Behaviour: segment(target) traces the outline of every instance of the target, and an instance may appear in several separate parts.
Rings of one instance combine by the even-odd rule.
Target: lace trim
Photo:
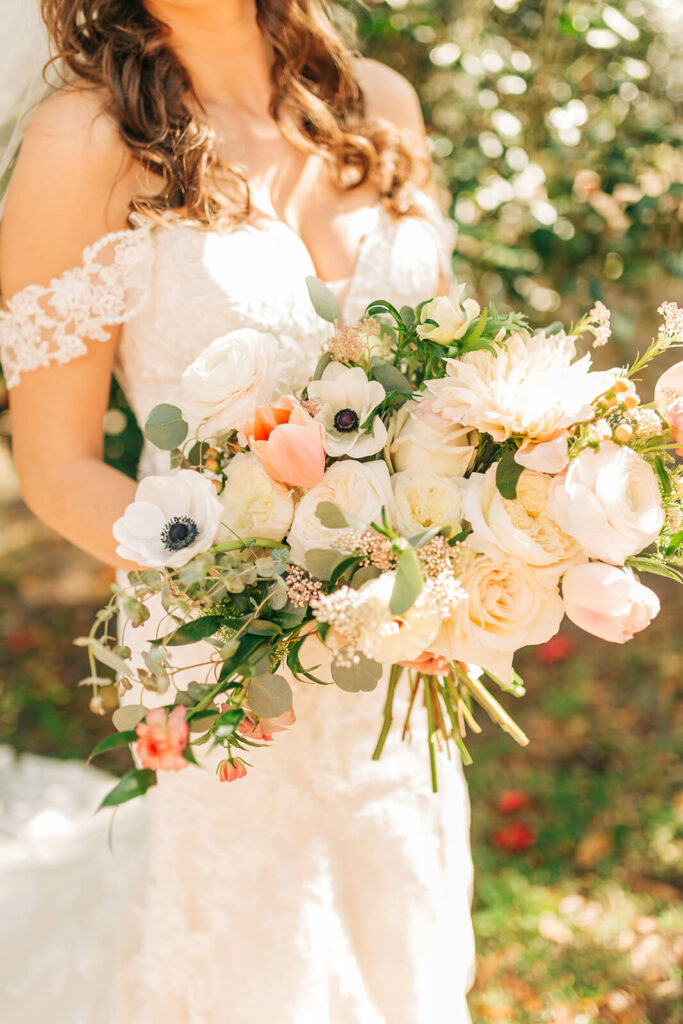
[[[23,373],[47,366],[52,362],[64,364],[85,354],[89,340],[108,341],[111,337],[110,328],[124,323],[136,315],[146,298],[151,267],[151,224],[137,217],[134,228],[108,234],[84,250],[80,265],[65,272],[46,286],[30,285],[13,296],[0,313],[0,355],[8,388],[17,387]]]

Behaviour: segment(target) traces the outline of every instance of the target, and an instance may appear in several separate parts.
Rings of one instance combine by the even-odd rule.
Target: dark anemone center
[[[334,418],[334,428],[340,432],[345,433],[355,431],[359,425],[359,418],[357,413],[353,410],[349,408],[338,410]]]
[[[198,527],[195,521],[186,515],[169,519],[162,530],[161,539],[165,548],[170,551],[177,551],[187,547],[193,543],[198,534]]]

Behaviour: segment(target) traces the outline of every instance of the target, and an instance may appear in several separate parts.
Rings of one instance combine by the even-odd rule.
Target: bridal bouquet
[[[436,789],[436,748],[454,741],[467,762],[466,729],[477,731],[476,703],[523,745],[527,739],[493,694],[491,686],[519,697],[525,690],[512,665],[516,649],[545,642],[557,633],[564,615],[589,633],[620,644],[647,626],[659,610],[659,599],[638,577],[650,571],[683,581],[683,472],[674,454],[683,455],[683,361],[661,374],[652,403],[642,404],[634,382],[645,365],[683,340],[683,312],[673,303],[663,303],[658,336],[630,368],[594,371],[589,354],[576,358],[575,340],[586,333],[599,345],[609,338],[609,312],[600,302],[566,333],[560,326],[532,334],[522,315],[481,308],[457,286],[449,295],[398,310],[386,301],[371,302],[361,323],[337,329],[339,302],[315,277],[308,287],[318,313],[331,324],[329,341],[312,378],[295,394],[279,392],[277,381],[283,346],[270,334],[246,328],[217,339],[187,368],[182,380],[179,405],[159,405],[150,413],[145,430],[148,440],[171,454],[169,474],[145,478],[114,531],[120,555],[140,566],[98,614],[90,635],[76,642],[88,647],[97,710],[97,661],[117,671],[123,690],[136,686],[170,697],[165,707],[124,704],[113,716],[118,731],[101,742],[93,753],[132,744],[140,766],[125,776],[103,802],[111,806],[141,794],[156,781],[156,771],[185,768],[202,744],[222,748],[218,777],[227,782],[245,775],[249,750],[293,723],[291,679],[336,685],[347,691],[372,691],[387,671],[387,694],[375,757],[379,757],[389,729],[396,686],[409,687],[405,737],[417,704],[427,715],[432,783]],[[136,658],[126,644],[126,632],[148,621],[150,599],[162,602],[167,624]],[[198,642],[197,681],[175,688],[172,648]],[[321,671],[325,646],[330,667]]]

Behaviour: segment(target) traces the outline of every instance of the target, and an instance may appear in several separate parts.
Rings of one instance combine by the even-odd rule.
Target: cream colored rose
[[[444,619],[439,633],[430,650],[451,659],[479,665],[505,681],[510,681],[513,653],[521,647],[547,642],[558,631],[563,615],[563,604],[556,584],[552,584],[546,575],[492,546],[484,553],[476,539],[470,538],[467,544],[477,555],[457,580],[467,595],[467,602],[454,605],[453,615]]]
[[[472,322],[479,317],[481,311],[477,302],[470,298],[464,300],[461,306],[461,299],[465,289],[465,284],[454,284],[448,296],[437,297],[424,305],[417,328],[418,337],[444,344],[448,344],[464,335]]]
[[[463,508],[465,517],[484,544],[494,544],[509,554],[558,578],[569,567],[587,559],[576,539],[565,533],[548,514],[547,504],[552,477],[528,470],[523,471],[518,481],[516,499],[503,498],[496,485],[497,464],[493,464],[484,474],[474,473],[464,484]]]
[[[228,464],[226,485],[219,499],[223,506],[222,523],[219,540],[260,537],[280,541],[285,537],[291,525],[294,513],[294,503],[292,495],[288,488],[273,481],[256,456],[250,453],[239,453]]]
[[[333,529],[323,526],[316,514],[317,505],[322,502],[331,502],[366,522],[377,519],[383,506],[390,520],[394,520],[394,500],[388,470],[384,462],[378,461],[363,463],[348,459],[333,464],[326,472],[321,483],[312,488],[299,501],[288,538],[292,561],[304,565],[307,551],[317,548],[329,548],[343,530]]]
[[[645,460],[629,448],[607,441],[597,450],[587,448],[572,460],[566,473],[554,478],[549,489],[547,512],[563,530],[575,538],[589,556],[616,565],[622,565],[628,557],[638,553],[654,541],[661,531],[665,519],[659,487],[655,473]]]
[[[417,470],[457,477],[463,476],[471,469],[475,459],[478,436],[476,431],[451,422],[433,411],[431,402],[424,400],[411,400],[402,406],[392,421],[388,454],[396,471]]]
[[[278,371],[278,358],[282,351],[275,335],[250,328],[241,328],[213,341],[186,369],[181,380],[181,408],[192,429],[203,438],[213,438],[221,433],[240,428],[244,421],[252,417],[256,408],[269,402],[273,397]]]
[[[432,473],[415,470],[405,470],[394,475],[391,479],[394,494],[396,514],[396,528],[405,537],[410,538],[434,526],[450,526],[453,533],[460,533],[463,515],[462,492],[463,481]]]

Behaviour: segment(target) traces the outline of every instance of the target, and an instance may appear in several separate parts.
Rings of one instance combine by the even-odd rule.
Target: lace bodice
[[[112,326],[123,325],[114,369],[141,423],[155,403],[175,401],[183,369],[214,339],[244,325],[270,331],[281,340],[282,358],[279,386],[287,390],[302,385],[331,329],[312,310],[304,280],[316,270],[303,240],[283,222],[271,220],[257,227],[247,223],[229,232],[205,232],[190,223],[161,227],[135,214],[132,228],[106,236],[84,251],[82,264],[44,286],[31,286],[13,296],[0,316],[0,349],[7,385],[16,387],[23,373],[56,362],[65,363],[84,354],[88,340],[107,341]],[[449,273],[452,240],[450,228],[431,198],[416,190],[415,202],[420,214],[395,219],[378,203],[366,209],[354,275],[343,284],[343,313],[346,323],[360,318],[370,298],[381,297],[410,305],[435,293],[440,272]]]

